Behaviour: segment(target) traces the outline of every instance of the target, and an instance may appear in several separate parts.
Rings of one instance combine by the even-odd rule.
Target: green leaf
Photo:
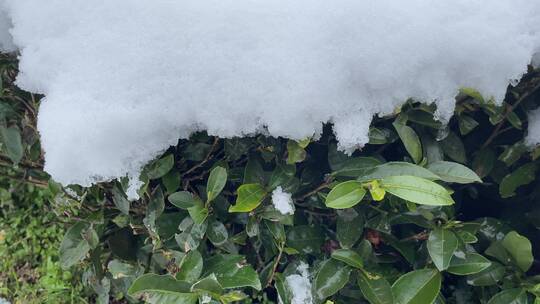
[[[447,271],[453,274],[458,275],[469,275],[477,273],[482,271],[486,269],[491,266],[491,261],[479,254],[475,253],[466,253],[460,252],[459,256],[457,253],[453,256]]]
[[[85,239],[84,235],[90,227],[89,223],[81,222],[77,222],[76,224],[69,228],[64,237],[60,246],[60,264],[62,268],[66,269],[76,264],[84,258],[88,253],[90,249],[90,243]]]
[[[431,171],[439,176],[445,182],[465,184],[476,182],[483,182],[480,178],[475,172],[463,165],[458,163],[445,161],[440,161],[429,164],[427,168]]]
[[[220,254],[206,259],[205,276],[214,273],[222,287],[226,289],[232,288],[251,287],[257,290],[261,290],[262,287],[257,274],[253,268],[248,264],[246,264],[244,257],[239,255],[224,255]]]
[[[331,175],[338,177],[346,177],[357,178],[371,171],[375,167],[381,164],[380,160],[372,157],[355,157],[353,158],[349,158],[345,160],[338,165],[334,167],[335,171]]]
[[[149,179],[155,179],[163,177],[165,175],[173,168],[174,164],[174,156],[170,154],[156,161],[149,165],[146,171],[147,175]]]
[[[223,223],[222,223],[218,221],[214,221],[209,224],[207,234],[209,240],[216,246],[221,246],[227,241],[228,237],[228,233],[226,228]]]
[[[532,253],[532,249],[531,242],[525,237],[519,234],[515,231],[511,231],[506,235],[502,241],[502,245],[508,252],[512,257],[515,263],[521,270],[525,272],[531,267],[534,260]]]
[[[184,255],[178,266],[180,270],[176,274],[176,279],[179,280],[189,282],[195,282],[201,276],[203,269],[203,259],[199,251],[193,250]]]
[[[415,163],[419,163],[422,159],[423,154],[422,150],[422,146],[419,138],[415,131],[410,127],[396,121],[392,124],[396,130],[406,149],[414,161]]]
[[[186,282],[176,280],[176,279],[169,275],[145,274],[134,281],[128,291],[128,295],[133,297],[143,295],[148,303],[167,303],[190,304],[196,304],[199,295],[190,292],[190,284]]]
[[[349,249],[337,249],[332,252],[331,256],[332,258],[340,261],[343,262],[352,267],[362,269],[364,265],[363,261],[360,255],[354,251]]]
[[[383,276],[377,275],[367,274],[361,271],[358,276],[357,282],[364,297],[372,304],[394,304],[394,299],[391,286],[388,282]]]
[[[513,172],[505,176],[501,182],[499,186],[499,192],[502,198],[506,198],[514,196],[516,194],[515,192],[518,187],[528,184],[535,180],[536,172],[538,167],[536,163],[528,163],[520,167]]]
[[[201,224],[205,221],[209,214],[209,209],[205,208],[202,202],[198,201],[199,203],[194,206],[187,209],[190,215],[190,216],[196,224]]]
[[[181,192],[176,192],[170,195],[169,195],[168,199],[170,203],[177,207],[181,209],[187,209],[195,206],[199,203],[196,201],[200,199],[194,197],[193,194],[187,191],[179,191]]]
[[[394,176],[381,179],[381,187],[388,192],[407,201],[424,205],[441,206],[454,204],[454,202],[447,190],[443,187],[431,181],[413,176]]]
[[[269,185],[269,189],[274,189],[279,186],[287,184],[294,176],[296,172],[296,166],[292,165],[277,165],[272,174],[270,178]]]
[[[237,191],[237,196],[236,205],[229,207],[229,212],[250,212],[257,208],[260,205],[267,194],[263,187],[259,184],[244,184],[239,187]]]
[[[454,132],[450,132],[446,138],[440,142],[441,145],[445,154],[453,160],[460,163],[466,163],[467,159],[466,157],[466,153],[464,145],[461,139]]]
[[[200,292],[209,293],[214,297],[219,297],[223,292],[223,288],[217,279],[217,277],[213,273],[208,276],[198,281],[191,286],[191,291],[194,292]]]
[[[7,128],[2,126],[0,128],[0,139],[2,144],[2,148],[10,159],[14,164],[18,164],[23,157],[24,153],[21,137],[20,130],[16,127],[11,127]]]
[[[319,227],[303,226],[295,226],[288,232],[287,237],[287,246],[295,249],[305,254],[315,254],[320,252],[320,248],[323,244],[325,238],[324,234]]]
[[[469,87],[465,87],[460,89],[460,93],[461,93],[470,97],[476,100],[482,104],[486,103],[482,95],[475,89]]]
[[[527,295],[526,290],[522,288],[514,288],[510,289],[503,290],[495,295],[488,301],[488,304],[527,304],[529,303]]]
[[[472,166],[473,170],[477,173],[480,178],[482,178],[489,175],[493,169],[496,163],[496,157],[494,151],[488,148],[486,148],[479,151],[476,155],[473,161]]]
[[[337,214],[336,233],[336,237],[340,244],[344,248],[351,248],[362,236],[364,228],[365,220],[363,215],[359,214],[353,209],[346,209],[342,210],[338,210]]]
[[[208,180],[207,187],[207,201],[213,201],[219,194],[223,189],[227,181],[227,171],[225,168],[217,166],[210,173]]]
[[[287,143],[287,152],[288,150],[287,164],[294,164],[300,162],[301,162],[305,159],[306,155],[306,151],[305,150],[298,142],[293,140],[289,140]]]
[[[439,293],[441,285],[441,275],[436,269],[424,269],[410,272],[403,275],[392,285],[392,290],[397,304],[408,304],[431,303],[435,300]]]
[[[430,256],[433,262],[439,271],[445,270],[449,267],[452,257],[458,246],[458,240],[454,233],[447,229],[435,228],[437,229],[432,230],[429,236],[427,243],[427,248]]]
[[[363,188],[361,183],[356,181],[349,181],[338,184],[334,187],[327,196],[325,203],[327,207],[337,209],[345,209],[354,206],[360,202],[366,194],[366,190]]]
[[[460,133],[463,135],[467,135],[469,133],[479,125],[479,123],[474,119],[470,116],[464,114],[462,115],[457,116]]]
[[[524,153],[526,153],[528,149],[527,145],[526,145],[522,139],[514,144],[505,148],[504,152],[500,155],[498,159],[503,162],[508,166],[510,166],[520,159]]]
[[[382,128],[376,128],[372,127],[369,131],[369,144],[378,145],[386,144],[387,143],[392,142],[393,139],[395,139],[395,134],[391,134],[393,133],[388,129]]]
[[[164,186],[167,191],[167,193],[172,193],[176,191],[180,186],[181,182],[181,177],[180,172],[172,170],[164,176],[162,177],[162,181]]]
[[[503,278],[506,271],[504,266],[496,262],[492,262],[489,267],[477,273],[467,276],[467,284],[474,286],[489,286],[494,285],[498,282]]]
[[[364,175],[359,177],[358,180],[363,182],[366,181],[385,178],[385,177],[396,176],[413,176],[430,180],[436,180],[441,179],[440,177],[431,171],[420,166],[411,163],[403,162],[389,162],[382,164],[375,167]]]
[[[332,259],[328,259],[322,263],[314,279],[313,284],[313,289],[318,299],[322,300],[333,295],[343,288],[348,281],[350,276],[351,268],[340,262],[336,260]]]
[[[122,190],[121,191],[117,185],[115,185],[111,190],[111,192],[113,196],[113,202],[118,209],[125,215],[129,215],[130,206],[130,202],[129,201],[125,196]]]

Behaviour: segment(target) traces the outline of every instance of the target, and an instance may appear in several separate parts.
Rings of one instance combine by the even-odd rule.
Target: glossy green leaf
[[[489,300],[487,304],[527,304],[529,303],[527,295],[526,290],[522,288],[513,288],[509,289],[506,289],[496,294]]]
[[[219,297],[223,292],[223,288],[219,282],[215,274],[212,273],[206,277],[196,282],[192,285],[190,290],[193,292],[199,292],[208,293],[214,296],[215,297]]]
[[[111,192],[113,195],[113,202],[118,209],[125,215],[129,215],[130,206],[130,202],[125,196],[122,190],[121,191],[117,185],[116,185],[112,188]]]
[[[216,246],[218,246],[222,245],[227,241],[228,237],[228,233],[226,228],[224,224],[218,221],[214,221],[209,224],[207,232],[208,239]]]
[[[363,188],[361,183],[356,181],[348,181],[339,184],[334,187],[327,196],[325,203],[327,207],[337,209],[344,209],[352,207],[359,203],[362,200],[366,193],[366,190]]]
[[[315,254],[320,251],[320,248],[323,244],[325,237],[323,233],[319,227],[305,226],[296,226],[289,230],[287,237],[287,246],[296,249],[296,250],[305,254]]]
[[[436,180],[441,179],[437,174],[427,169],[415,164],[404,162],[389,162],[382,164],[375,167],[364,175],[358,178],[359,181],[367,181],[371,180],[380,179],[393,176],[413,176],[430,180]]]
[[[358,213],[353,209],[345,209],[341,210],[338,210],[337,214],[336,233],[336,237],[340,244],[344,248],[351,248],[362,236],[364,228],[365,221],[364,216]]]
[[[505,272],[505,267],[499,263],[493,261],[489,267],[477,273],[467,276],[467,284],[475,286],[489,286],[497,284],[504,276]]]
[[[479,151],[478,152],[473,160],[472,167],[474,171],[481,178],[483,178],[491,173],[496,163],[496,157],[494,151],[488,148],[486,148]]]
[[[528,184],[535,180],[536,172],[539,166],[533,162],[532,163],[528,163],[520,167],[513,172],[505,176],[501,182],[499,186],[499,192],[503,198],[514,196],[516,194],[515,192],[518,187]]]
[[[287,160],[287,164],[294,164],[300,162],[304,160],[306,156],[306,152],[304,148],[297,142],[293,140],[289,140],[287,143],[287,149],[288,155]]]
[[[363,295],[369,302],[371,304],[394,304],[394,299],[392,290],[391,286],[385,278],[379,275],[371,274],[367,274],[363,272],[359,272],[357,280],[358,284]]]
[[[449,132],[448,136],[440,142],[443,150],[446,155],[453,160],[460,163],[466,163],[467,160],[465,147],[461,139],[453,132]]]
[[[344,263],[355,268],[359,268],[359,269],[363,268],[364,264],[361,256],[356,252],[352,250],[348,249],[337,249],[332,252],[331,257]]]
[[[196,224],[201,224],[205,221],[209,214],[209,210],[201,203],[203,202],[197,201],[200,203],[198,203],[194,206],[187,209],[191,217]]]
[[[441,285],[441,275],[436,269],[424,269],[410,272],[403,275],[392,285],[392,290],[397,304],[408,304],[431,303],[435,300],[439,293]]]
[[[447,270],[449,272],[456,275],[469,275],[477,273],[482,271],[486,269],[491,266],[491,261],[479,254],[475,253],[466,253],[460,252],[454,255]]]
[[[251,287],[257,290],[261,290],[262,287],[258,275],[252,267],[248,264],[246,262],[243,256],[237,255],[231,255],[219,254],[205,260],[205,275],[215,274],[222,287],[226,289],[232,288]]]
[[[534,260],[532,253],[532,246],[530,241],[525,237],[519,234],[515,231],[511,231],[506,235],[502,241],[502,245],[508,252],[512,256],[513,260],[520,269],[525,272],[531,267]]]
[[[206,191],[207,191],[207,200],[212,202],[223,189],[227,181],[227,171],[225,168],[217,166],[210,173],[208,180]]]
[[[422,150],[422,146],[419,138],[415,131],[410,127],[406,125],[396,122],[394,122],[393,125],[395,128],[407,151],[414,161],[415,163],[419,163],[422,159],[423,154]]]
[[[173,168],[174,164],[174,155],[170,154],[160,159],[159,159],[148,166],[146,173],[147,173],[148,178],[153,179],[161,178],[165,175]]]
[[[187,191],[180,191],[172,194],[168,196],[168,199],[170,203],[177,207],[181,209],[187,209],[195,206],[200,203],[197,201],[201,199],[199,199],[193,196],[193,194]]]
[[[236,205],[229,207],[229,212],[251,212],[260,205],[267,194],[263,187],[259,184],[244,184],[239,187],[237,191],[237,196]]]
[[[377,166],[381,164],[380,160],[372,157],[356,157],[347,159],[339,164],[340,165],[335,166],[335,170],[332,174],[333,176],[342,177],[346,177],[357,178],[362,176],[373,170]]]
[[[479,125],[479,123],[474,119],[470,116],[466,115],[459,115],[458,117],[457,115],[459,129],[461,134],[463,135],[467,135]]]
[[[430,256],[433,262],[439,271],[446,270],[449,266],[452,258],[458,246],[458,240],[454,233],[447,229],[435,228],[437,229],[432,230],[429,236],[427,243],[427,248]]]
[[[440,161],[429,164],[427,168],[428,169],[440,177],[445,182],[465,184],[476,182],[483,182],[480,178],[475,172],[463,165],[458,163],[445,161]]]
[[[79,222],[69,228],[64,237],[60,246],[59,252],[60,256],[60,262],[61,266],[65,269],[70,267],[76,264],[84,258],[88,253],[90,249],[90,245],[88,241],[83,236],[90,227],[88,223],[83,222]]]
[[[392,177],[387,177],[382,179],[380,183],[382,188],[386,191],[407,201],[424,205],[441,206],[454,204],[454,202],[447,190],[443,187],[431,181],[413,176],[394,176]]]
[[[203,269],[203,259],[199,251],[193,250],[187,253],[182,259],[179,264],[179,270],[176,274],[176,279],[179,280],[189,282],[195,282],[201,276]]]
[[[313,283],[313,289],[317,298],[321,300],[325,299],[333,295],[343,288],[348,281],[350,276],[351,268],[347,266],[341,262],[333,259],[330,259],[323,262],[315,276]]]
[[[144,295],[147,302],[152,304],[163,303],[194,304],[197,303],[198,295],[190,292],[190,284],[186,282],[176,280],[176,279],[169,275],[145,274],[135,280],[127,292],[131,296],[137,296]]]
[[[18,164],[23,157],[24,153],[24,149],[22,144],[21,133],[17,127],[8,127],[0,126],[0,141],[2,145],[1,148],[7,155],[14,164]]]

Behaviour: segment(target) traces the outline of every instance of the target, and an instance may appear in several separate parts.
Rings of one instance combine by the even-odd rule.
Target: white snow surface
[[[15,51],[15,47],[12,40],[12,37],[9,31],[12,26],[11,21],[4,9],[3,6],[4,5],[3,0],[0,0],[0,51],[9,52]]]
[[[538,145],[540,145],[540,108],[529,112],[528,119],[528,132],[526,138],[525,136],[525,141],[526,145],[532,148]]]
[[[292,295],[291,304],[313,304],[312,287],[310,279],[309,266],[305,262],[301,262],[297,269],[300,274],[293,274],[286,277],[285,281]]]
[[[294,214],[295,210],[294,204],[292,199],[292,195],[290,193],[283,191],[282,187],[278,186],[272,193],[272,204],[274,205],[275,209],[279,211],[281,214],[286,215],[290,215]]]
[[[436,102],[440,119],[448,119],[454,107],[454,98],[460,87],[472,87],[500,102],[510,81],[520,78],[540,44],[540,0],[460,0],[444,1],[422,0],[334,0],[187,0],[181,1],[159,0],[1,0],[12,21],[13,40],[20,51],[20,71],[17,84],[28,91],[45,94],[39,113],[38,124],[46,159],[45,168],[58,183],[86,185],[128,175],[135,182],[141,168],[171,145],[200,129],[224,137],[240,136],[263,132],[271,135],[299,139],[320,134],[323,122],[333,122],[340,148],[349,152],[367,142],[369,125],[373,115],[391,113],[409,97],[426,102]],[[3,18],[0,28],[0,37],[6,33],[5,28],[9,21]]]

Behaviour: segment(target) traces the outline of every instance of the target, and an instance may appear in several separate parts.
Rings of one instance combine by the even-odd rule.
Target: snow
[[[289,214],[290,215],[294,214],[295,209],[291,194],[283,191],[281,186],[278,186],[272,193],[272,202],[276,210],[278,210],[281,214],[285,215]]]
[[[0,51],[10,52],[15,50],[15,46],[14,46],[12,41],[12,37],[9,31],[12,26],[11,21],[7,14],[6,13],[3,8],[4,2],[3,4],[3,0],[0,0]]]
[[[540,144],[540,108],[529,112],[528,119],[528,132],[526,137],[525,138],[525,142],[527,146],[532,147],[536,146]]]
[[[340,149],[350,152],[368,141],[368,128],[373,115],[391,113],[409,97],[426,102],[437,102],[440,119],[447,120],[454,109],[454,97],[461,86],[472,87],[500,102],[510,81],[521,77],[540,43],[540,1],[522,0],[455,0],[451,1],[345,0],[187,0],[183,1],[103,0],[2,0],[13,22],[12,37],[20,52],[20,72],[17,83],[21,88],[45,95],[38,118],[46,169],[57,182],[86,185],[125,176],[130,177],[134,191],[141,167],[181,139],[200,129],[224,137],[240,136],[262,132],[272,135],[300,139],[320,134],[323,122],[333,122]],[[5,37],[6,18],[1,18],[0,33]]]
[[[536,68],[540,68],[540,48],[533,56],[532,62],[532,66]]]
[[[298,274],[293,274],[286,277],[285,281],[292,295],[291,304],[312,304],[313,302],[311,280],[310,282],[309,266],[305,262],[301,262],[296,270],[300,273]]]

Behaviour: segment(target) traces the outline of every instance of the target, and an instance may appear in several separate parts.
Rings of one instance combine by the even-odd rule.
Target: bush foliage
[[[540,200],[538,172],[540,149],[527,149],[523,140],[527,124],[527,112],[540,104],[540,72],[531,70],[517,86],[509,88],[505,103],[499,107],[472,89],[464,88],[457,98],[456,116],[446,125],[434,119],[435,107],[410,100],[393,115],[375,119],[370,132],[370,143],[350,156],[338,151],[330,125],[320,138],[295,141],[261,135],[241,138],[223,139],[199,133],[171,148],[143,170],[139,201],[126,200],[127,179],[84,188],[73,186],[62,188],[42,173],[42,160],[35,125],[39,99],[12,86],[16,68],[13,58],[5,56],[1,59],[3,86],[0,97],[0,137],[2,141],[1,178],[47,188],[49,204],[70,225],[59,248],[60,264],[64,269],[81,266],[84,271],[80,279],[94,294],[93,301],[104,303],[111,301],[163,303],[309,303],[300,300],[301,286],[288,283],[305,275],[308,266],[312,303],[421,303],[540,303],[539,248],[531,246],[540,239]],[[293,197],[295,214],[281,214],[272,203],[272,192],[279,187]]]

